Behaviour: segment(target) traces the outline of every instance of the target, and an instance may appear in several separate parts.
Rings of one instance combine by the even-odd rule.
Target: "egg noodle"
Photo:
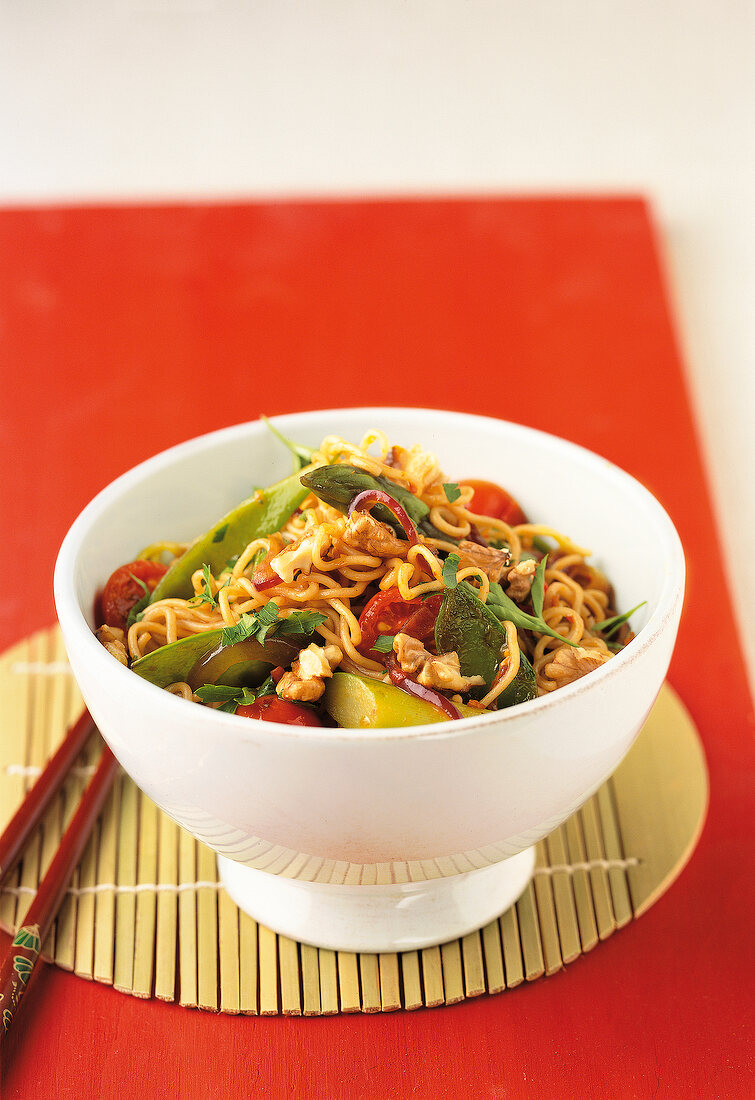
[[[460,484],[456,498],[450,501],[444,486],[445,478],[435,457],[419,447],[392,447],[382,431],[371,431],[357,446],[336,436],[327,436],[313,456],[311,465],[346,464],[410,490],[429,507],[429,521],[446,539],[420,536],[418,544],[408,546],[403,556],[384,557],[352,550],[339,540],[348,518],[310,493],[281,531],[251,541],[236,560],[214,576],[200,569],[192,576],[194,598],[166,598],[149,605],[127,631],[127,649],[132,660],[187,636],[212,629],[237,625],[242,615],[256,611],[274,600],[281,618],[301,609],[320,612],[327,620],[317,627],[319,635],[342,650],[342,670],[388,680],[384,665],[359,651],[362,635],[358,615],[367,599],[378,590],[397,589],[404,601],[444,590],[443,561],[435,552],[455,553],[459,540],[478,535],[490,543],[509,546],[512,567],[529,557],[541,558],[544,539],[550,547],[545,577],[542,620],[564,640],[506,623],[508,654],[506,672],[480,702],[487,707],[516,676],[523,651],[534,668],[539,695],[555,690],[565,681],[557,655],[575,644],[591,656],[593,668],[613,655],[597,626],[613,614],[611,586],[605,576],[586,561],[590,553],[550,526],[526,523],[510,527],[504,520],[470,511],[474,488]],[[295,571],[291,580],[258,591],[253,578],[261,557],[271,558],[305,536],[312,556],[309,571]],[[468,565],[457,568],[457,581],[470,581],[484,603],[491,583],[484,569]],[[174,683],[167,689],[188,699],[197,699],[188,683]],[[177,555],[185,547],[168,543],[151,546],[148,556],[164,548]]]

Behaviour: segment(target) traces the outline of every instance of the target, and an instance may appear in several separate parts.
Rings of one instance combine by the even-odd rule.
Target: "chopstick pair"
[[[17,1009],[39,957],[42,945],[58,912],[70,880],[111,786],[118,767],[117,761],[108,747],[104,746],[101,759],[24,919],[24,923],[16,932],[8,952],[0,966],[0,1047],[14,1020]],[[71,728],[59,748],[48,763],[0,838],[0,886],[17,861],[31,834],[96,727],[89,713],[86,709]]]

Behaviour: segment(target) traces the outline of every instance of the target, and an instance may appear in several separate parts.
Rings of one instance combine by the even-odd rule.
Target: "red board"
[[[0,324],[4,399],[0,407],[1,649],[54,620],[50,581],[57,547],[75,514],[101,487],[136,462],[190,436],[266,413],[363,404],[419,405],[500,416],[554,432],[603,453],[638,477],[660,498],[678,527],[689,559],[689,593],[670,677],[702,732],[711,774],[711,812],[699,848],[681,878],[650,912],[564,972],[502,995],[418,1013],[314,1019],[223,1017],[128,997],[48,967],[35,979],[25,1002],[26,1023],[8,1043],[3,1097],[282,1096],[331,1097],[745,1097],[753,1094],[746,1006],[753,975],[750,843],[753,718],[693,422],[648,211],[641,200],[508,199],[104,208],[0,211]]]

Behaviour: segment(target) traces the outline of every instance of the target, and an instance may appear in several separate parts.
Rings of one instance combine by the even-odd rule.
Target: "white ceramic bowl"
[[[685,568],[682,548],[669,517],[647,490],[612,463],[555,437],[499,420],[430,410],[369,408],[311,412],[276,419],[285,435],[312,446],[332,432],[357,441],[374,426],[405,446],[418,442],[437,454],[449,480],[480,476],[507,486],[533,520],[551,525],[593,551],[593,560],[612,579],[621,610],[648,601],[631,622],[638,635],[624,651],[593,673],[552,694],[491,715],[405,729],[354,730],[302,728],[255,721],[186,703],[136,676],[110,657],[91,632],[94,595],[114,569],[156,539],[190,540],[250,492],[251,485],[272,483],[291,472],[290,456],[260,421],[243,424],[186,442],[139,465],[103,490],[76,519],[61,547],[55,571],[55,601],[73,671],[99,729],[129,775],[162,809],[219,854],[223,882],[239,904],[259,920],[299,940],[350,950],[402,950],[443,941],[485,924],[519,896],[533,870],[532,845],[561,823],[596,790],[628,751],[665,679],[682,607]]]

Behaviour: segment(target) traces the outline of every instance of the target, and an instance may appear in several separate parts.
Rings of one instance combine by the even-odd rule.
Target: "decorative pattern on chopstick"
[[[11,1026],[30,976],[39,957],[42,942],[53,924],[70,879],[78,863],[91,831],[108,793],[118,766],[115,758],[106,746],[99,765],[69,826],[32,903],[29,908],[24,926],[17,931],[10,951],[0,966],[0,1005],[3,1027],[0,1031],[0,1042]]]

